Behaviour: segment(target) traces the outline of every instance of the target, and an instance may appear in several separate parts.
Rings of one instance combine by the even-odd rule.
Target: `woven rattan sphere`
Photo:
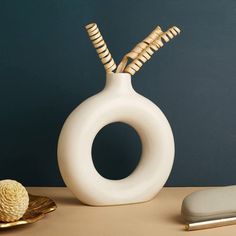
[[[0,221],[5,222],[10,222],[15,221],[21,218],[26,211],[28,207],[29,202],[29,198],[28,193],[24,186],[22,185],[18,182],[14,180],[10,180],[9,179],[5,180],[1,180],[0,183]]]

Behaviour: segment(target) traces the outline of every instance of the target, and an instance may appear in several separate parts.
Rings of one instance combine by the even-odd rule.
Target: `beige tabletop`
[[[44,187],[28,187],[28,191],[33,194],[48,196],[56,201],[58,208],[55,212],[50,213],[46,217],[39,221],[30,225],[20,226],[10,229],[0,229],[0,235],[29,236],[75,236],[123,236],[162,236],[166,235],[171,236],[186,235],[191,236],[202,235],[200,236],[211,235],[218,236],[236,235],[236,225],[222,227],[218,228],[188,232],[184,230],[184,223],[181,218],[180,213],[181,202],[186,195],[200,188],[185,187],[175,188],[165,188],[151,201],[145,203],[111,207],[96,207],[86,206],[80,203],[66,188]]]

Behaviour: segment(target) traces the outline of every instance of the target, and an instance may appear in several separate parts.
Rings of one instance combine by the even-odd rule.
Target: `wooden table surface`
[[[202,188],[185,187],[173,188],[165,188],[151,201],[144,203],[130,205],[106,207],[96,207],[86,206],[82,204],[71,194],[67,188],[43,187],[28,187],[28,191],[33,194],[48,196],[56,201],[58,208],[55,212],[50,213],[46,217],[39,221],[30,225],[20,226],[10,229],[0,229],[0,235],[29,236],[75,236],[124,236],[162,236],[166,235],[171,236],[186,235],[190,236],[194,235],[209,236],[211,235],[218,236],[236,235],[236,225],[204,230],[194,231],[185,231],[183,222],[180,215],[180,209],[183,198],[188,194],[194,191]]]

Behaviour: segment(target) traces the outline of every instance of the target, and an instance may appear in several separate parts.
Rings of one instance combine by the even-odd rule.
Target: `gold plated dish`
[[[41,219],[48,213],[52,212],[52,211],[56,210],[57,206],[55,202],[51,199],[47,197],[43,196],[38,196],[29,194],[29,205],[27,210],[21,219],[17,221],[11,222],[0,222],[0,228],[7,228],[20,225],[28,224],[36,222]]]

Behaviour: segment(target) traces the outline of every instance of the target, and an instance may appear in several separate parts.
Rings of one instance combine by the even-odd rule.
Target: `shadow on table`
[[[0,228],[0,235],[9,235],[7,234],[13,235],[13,233],[19,233],[24,231],[30,228],[30,227],[34,227],[34,225],[32,224],[28,224],[26,225],[19,225],[14,227],[6,228]]]
[[[177,215],[171,215],[169,219],[171,221],[174,223],[183,224],[185,223],[184,219],[182,218],[180,214],[175,214]]]
[[[54,196],[53,199],[57,204],[67,205],[76,206],[80,206],[85,205],[76,198],[72,196]]]
[[[186,231],[184,225],[185,225],[185,221],[184,220],[180,214],[176,214],[168,216],[168,221],[172,222],[173,223],[181,225],[182,227],[181,231]]]

